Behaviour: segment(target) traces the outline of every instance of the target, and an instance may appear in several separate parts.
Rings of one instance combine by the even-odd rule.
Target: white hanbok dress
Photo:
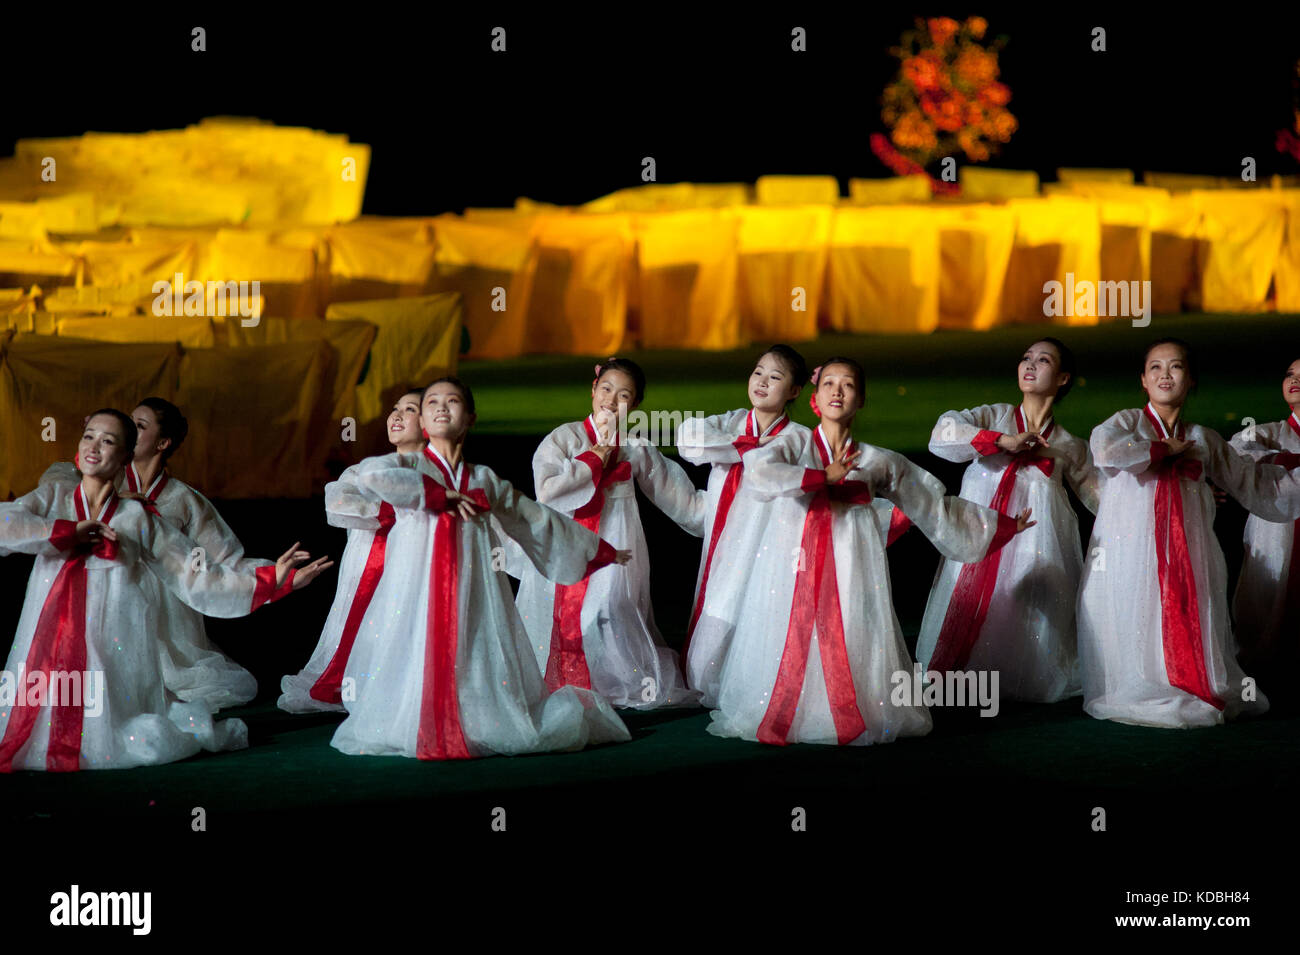
[[[223,617],[239,617],[292,590],[292,574],[277,591],[273,562],[244,559],[237,569],[217,563],[202,564],[193,560],[194,543],[142,502],[111,494],[97,515],[89,515],[82,485],[50,480],[16,501],[0,504],[0,554],[18,552],[37,555],[8,663],[0,688],[0,772],[18,769],[65,771],[124,768],[170,762],[207,750],[237,749],[247,745],[247,727],[239,720],[213,721],[211,707],[201,700],[181,702],[165,687],[158,639],[166,621],[159,602],[157,580],[200,613]],[[37,705],[17,705],[12,690],[31,690],[36,673],[61,674],[66,687],[73,673],[88,673],[91,687],[102,673],[103,695],[95,701],[90,694],[48,696]],[[119,537],[88,547],[75,543],[76,522],[93,518],[110,525]]]
[[[1090,445],[1102,478],[1100,503],[1079,592],[1078,633],[1086,712],[1097,718],[1150,726],[1180,728],[1216,725],[1239,714],[1266,712],[1269,702],[1253,685],[1244,685],[1228,615],[1225,560],[1213,529],[1215,506],[1206,476],[1250,510],[1272,521],[1300,518],[1300,497],[1294,477],[1280,466],[1255,463],[1232,449],[1215,431],[1180,421],[1180,435],[1194,443],[1183,455],[1167,458],[1165,426],[1150,406],[1119,412],[1093,430]]]
[[[165,587],[159,586],[159,645],[165,686],[183,701],[203,701],[214,711],[250,702],[257,694],[257,681],[250,672],[220,651],[207,637],[202,615],[191,608]],[[163,468],[146,489],[132,462],[124,468],[117,482],[118,489],[141,494],[153,503],[159,514],[201,548],[203,562],[234,565],[238,571],[244,552],[242,543],[205,496]],[[73,464],[58,463],[50,467],[40,481],[58,480],[75,485],[81,476]]]
[[[1232,605],[1235,632],[1241,651],[1242,661],[1248,668],[1254,660],[1266,661],[1281,650],[1286,641],[1295,642],[1300,631],[1300,558],[1295,552],[1297,522],[1276,523],[1252,514],[1248,517],[1243,534],[1243,561]],[[1255,461],[1266,460],[1292,468],[1300,454],[1300,421],[1293,412],[1286,420],[1256,425],[1253,430],[1240,432],[1230,440],[1231,447]]]
[[[355,484],[363,492],[417,516],[399,542],[390,535],[383,576],[361,621],[344,673],[356,688],[355,700],[343,697],[348,716],[335,732],[331,745],[349,755],[398,755],[423,759],[452,759],[578,749],[588,744],[630,739],[627,728],[605,701],[589,691],[570,686],[550,694],[542,681],[525,631],[512,602],[503,532],[539,571],[569,584],[616,558],[614,549],[584,528],[523,495],[484,466],[461,462],[455,469],[428,447],[421,456],[406,456],[392,467],[372,467],[358,471]],[[465,521],[445,492],[457,489],[491,511]]]
[[[633,478],[654,505],[692,536],[704,536],[706,492],[696,489],[683,469],[647,442],[614,448],[603,465],[592,449],[597,437],[591,416],[584,421],[562,425],[545,438],[532,458],[537,500],[571,517],[619,549],[633,552],[630,564],[607,566],[573,586],[555,585],[531,569],[522,575],[516,605],[527,629],[539,666],[549,688],[570,685],[592,689],[617,706],[642,709],[699,704],[699,694],[685,685],[676,652],[667,647],[655,624],[650,600],[649,555],[637,506]]]
[[[744,482],[744,456],[759,447],[760,437],[801,436],[809,430],[783,414],[759,434],[752,409],[742,409],[704,418],[688,417],[677,431],[677,446],[682,457],[694,464],[711,466],[706,493],[705,545],[700,564],[683,652],[688,686],[700,691],[703,705],[712,708],[716,702],[722,666],[734,632],[736,613],[766,528],[766,502],[751,493]]]
[[[933,722],[922,701],[911,697],[896,703],[894,690],[913,681],[914,670],[892,602],[886,549],[887,512],[870,506],[876,496],[890,500],[949,558],[977,561],[1015,534],[1015,520],[948,494],[940,481],[895,452],[855,442],[848,451],[862,451],[857,465],[839,484],[827,485],[824,471],[832,459],[821,427],[796,440],[779,439],[749,456],[745,479],[752,491],[769,502],[768,527],[738,613],[735,635],[723,666],[718,701],[708,732],[780,745],[801,742],[864,746],[927,733]]]
[[[329,711],[343,712],[343,681],[347,663],[365,614],[383,576],[390,547],[400,550],[409,548],[408,537],[412,535],[427,541],[427,519],[425,513],[408,508],[398,509],[359,488],[357,475],[369,470],[391,468],[408,462],[396,452],[366,459],[344,470],[337,480],[325,486],[325,506],[328,524],[347,530],[347,543],[340,559],[336,595],[317,644],[307,664],[296,674],[285,675],[281,681],[282,693],[277,702],[280,709],[294,713]]]
[[[933,430],[929,451],[951,462],[971,462],[964,472],[960,496],[1011,516],[1031,507],[1035,524],[984,560],[970,564],[944,559],[937,571],[918,638],[917,659],[928,671],[998,671],[1000,693],[1004,698],[1036,702],[1054,702],[1083,692],[1078,670],[1075,609],[1082,568],[1082,552],[1077,518],[1064,486],[1066,480],[1089,510],[1096,513],[1099,483],[1088,444],[1049,418],[1041,433],[1051,444],[1042,454],[1031,451],[1014,455],[997,448],[998,436],[1026,431],[1023,409],[1006,403],[944,413]]]

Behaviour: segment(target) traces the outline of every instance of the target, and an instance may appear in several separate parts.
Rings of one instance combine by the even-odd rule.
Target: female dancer
[[[204,566],[191,558],[196,544],[174,528],[147,501],[120,499],[114,479],[131,458],[137,439],[134,422],[119,410],[101,409],[89,417],[78,447],[79,483],[48,481],[18,500],[0,505],[0,553],[21,552],[37,555],[6,670],[20,675],[6,699],[0,681],[0,771],[19,769],[62,771],[121,768],[169,762],[206,750],[246,747],[246,728],[238,719],[213,723],[211,708],[202,701],[180,702],[164,687],[158,645],[159,605],[146,577],[151,573],[198,612],[236,618],[305,585],[330,564],[324,557],[294,573],[293,566],[308,556],[292,548],[276,562],[245,560],[237,570],[214,562]]]
[[[927,671],[967,670],[998,671],[1000,691],[1005,698],[1050,703],[1082,692],[1077,663],[1075,609],[1082,558],[1077,518],[1062,483],[1067,479],[1085,506],[1096,513],[1098,483],[1087,442],[1067,432],[1053,414],[1071,388],[1076,364],[1069,348],[1053,337],[1032,343],[1020,359],[1017,375],[1023,401],[1018,405],[998,404],[944,413],[934,428],[929,445],[931,452],[953,462],[972,462],[964,474],[960,496],[1008,514],[1029,506],[1039,517],[1039,526],[978,563],[965,564],[949,559],[941,563],[929,598],[917,646],[917,659]]]
[[[342,711],[343,674],[360,625],[385,569],[387,552],[390,546],[397,552],[405,548],[402,538],[409,532],[426,533],[421,512],[410,509],[394,509],[392,505],[362,491],[357,482],[359,473],[374,468],[389,468],[403,464],[400,455],[419,455],[427,440],[420,424],[422,390],[415,389],[399,397],[387,419],[388,439],[396,447],[396,453],[368,458],[350,467],[324,489],[328,523],[347,530],[347,543],[341,559],[336,596],[316,647],[306,666],[297,674],[283,676],[278,707],[289,712]]]
[[[1300,560],[1296,559],[1295,544],[1298,539],[1295,521],[1279,525],[1252,515],[1247,519],[1243,541],[1245,548],[1237,590],[1232,599],[1232,611],[1242,664],[1248,668],[1265,667],[1290,649],[1279,638],[1284,634],[1294,635],[1300,627]],[[1228,444],[1251,459],[1292,468],[1300,464],[1300,359],[1289,364],[1282,380],[1282,397],[1291,412],[1284,420],[1254,426],[1236,434]]]
[[[900,680],[912,685],[912,666],[892,604],[882,526],[870,504],[875,495],[893,501],[947,557],[977,561],[1031,524],[1028,509],[1013,519],[960,498],[947,496],[941,483],[897,453],[852,441],[851,426],[864,397],[862,367],[852,359],[835,357],[815,371],[813,405],[822,422],[804,441],[777,441],[754,453],[745,477],[755,493],[772,502],[768,513],[769,533],[753,567],[723,671],[710,733],[779,745],[794,742],[865,745],[928,732],[932,721],[920,700],[897,701]]]
[[[1227,611],[1226,566],[1213,530],[1214,502],[1205,480],[1207,476],[1252,512],[1272,521],[1298,518],[1294,479],[1280,466],[1254,463],[1231,449],[1215,431],[1184,421],[1183,405],[1197,378],[1191,348],[1178,339],[1160,339],[1145,352],[1140,380],[1149,400],[1145,408],[1122,410],[1092,431],[1091,448],[1101,475],[1100,504],[1079,594],[1078,633],[1086,712],[1097,718],[1161,727],[1210,726],[1241,714],[1266,712],[1269,703],[1245,678],[1234,657]]]
[[[132,461],[123,470],[124,490],[142,496],[156,507],[160,515],[202,548],[202,558],[206,563],[231,564],[243,558],[243,545],[205,496],[167,471],[168,463],[188,434],[188,422],[175,405],[159,397],[145,397],[131,414],[139,435]],[[159,587],[162,663],[165,686],[184,701],[204,700],[215,712],[223,707],[247,703],[256,696],[257,686],[254,676],[221,652],[207,638],[202,617],[163,587]]]
[[[629,559],[586,529],[522,495],[487,468],[463,460],[463,439],[475,419],[472,392],[456,378],[443,378],[428,386],[422,398],[421,423],[430,440],[420,456],[362,470],[355,479],[360,490],[396,508],[421,514],[404,546],[388,552],[385,572],[362,619],[344,674],[357,685],[356,700],[342,699],[349,714],[333,736],[332,746],[350,755],[399,755],[424,759],[456,759],[580,748],[586,744],[630,739],[627,729],[609,706],[592,692],[569,686],[551,694],[544,685],[511,597],[496,527],[501,527],[540,572],[570,584],[606,564]]]
[[[686,418],[678,432],[677,445],[682,457],[695,464],[711,464],[706,501],[705,550],[700,567],[684,651],[688,686],[700,690],[704,706],[715,706],[722,664],[734,630],[738,605],[748,580],[749,569],[760,548],[765,527],[765,503],[753,495],[744,484],[744,456],[784,434],[790,439],[805,440],[809,429],[790,421],[787,410],[809,378],[805,359],[791,347],[777,343],[759,357],[749,379],[748,392],[751,407],[705,418]]]
[[[665,645],[655,624],[650,602],[649,557],[636,502],[633,478],[653,504],[692,536],[704,535],[705,493],[696,489],[683,469],[648,443],[622,445],[618,426],[645,396],[645,375],[632,360],[612,358],[597,367],[591,390],[591,413],[584,421],[562,425],[545,438],[532,458],[538,500],[570,516],[617,547],[631,549],[632,563],[609,567],[571,586],[551,584],[531,570],[523,575],[516,602],[549,688],[571,685],[593,690],[617,706],[646,709],[664,706],[697,704],[699,694],[686,688],[675,653]]]

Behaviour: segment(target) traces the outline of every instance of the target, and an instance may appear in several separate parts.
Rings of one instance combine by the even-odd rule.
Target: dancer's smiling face
[[[592,415],[599,421],[605,412],[614,416],[625,415],[636,406],[636,384],[632,377],[620,369],[612,369],[602,373],[592,387]]]
[[[109,415],[94,415],[87,421],[78,448],[78,468],[82,474],[107,479],[113,477],[132,457],[134,449],[127,447],[122,424],[117,418]]]
[[[820,373],[817,388],[817,404],[823,420],[843,424],[850,423],[865,399],[853,369],[844,364],[831,364],[823,367]]]
[[[1282,383],[1283,398],[1293,408],[1300,404],[1300,360],[1292,362],[1288,367]]]
[[[421,392],[407,392],[396,401],[387,420],[388,438],[393,445],[406,444],[420,440],[421,416]]]
[[[167,448],[170,444],[170,439],[162,437],[158,418],[153,409],[145,405],[139,405],[131,414],[138,433],[137,440],[133,455],[135,461],[146,461]]]
[[[1144,369],[1141,379],[1142,385],[1153,405],[1180,407],[1184,402],[1193,383],[1188,366],[1187,357],[1179,346],[1172,344],[1161,344],[1150,350],[1146,357]]]
[[[435,438],[456,441],[463,437],[477,417],[469,412],[464,397],[459,388],[448,382],[441,382],[431,386],[424,394],[420,418],[420,423],[431,438]]]
[[[1040,341],[1031,345],[1025,352],[1018,365],[1018,384],[1023,394],[1044,397],[1051,397],[1056,395],[1059,389],[1069,381],[1070,373],[1060,371],[1061,358],[1058,349],[1049,342]]]
[[[789,369],[785,362],[779,355],[769,352],[760,357],[749,379],[748,394],[752,406],[757,411],[776,414],[782,412],[787,403],[797,397],[799,390]]]

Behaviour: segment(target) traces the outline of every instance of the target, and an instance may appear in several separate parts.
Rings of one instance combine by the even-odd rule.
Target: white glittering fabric
[[[337,653],[365,571],[375,549],[377,532],[381,530],[381,509],[391,524],[382,535],[383,559],[379,573],[386,567],[390,549],[401,551],[408,549],[411,535],[427,538],[427,515],[420,510],[386,508],[377,497],[362,490],[357,482],[358,476],[366,471],[413,464],[414,457],[394,453],[370,457],[344,470],[338,479],[325,486],[325,506],[327,523],[347,530],[346,548],[339,560],[336,594],[317,643],[306,665],[298,673],[282,676],[278,708],[293,713],[332,711],[345,712],[343,704],[319,700],[311,696],[311,691]]]
[[[582,647],[592,689],[616,706],[641,709],[699,704],[699,693],[687,689],[676,652],[667,647],[655,624],[650,598],[650,562],[633,483],[640,487],[650,501],[689,534],[703,536],[706,513],[705,491],[697,490],[682,468],[648,444],[619,447],[617,464],[627,463],[631,477],[597,490],[592,468],[578,457],[593,448],[583,421],[559,426],[542,441],[532,460],[538,500],[570,517],[600,494],[604,495],[597,533],[617,549],[632,551],[630,564],[606,566],[591,575],[581,604],[580,621]],[[522,574],[516,605],[527,629],[540,673],[546,674],[551,654],[556,587],[533,570]],[[616,467],[613,450],[606,468]]]
[[[745,482],[766,502],[767,531],[752,565],[733,640],[722,670],[718,702],[708,732],[721,736],[757,740],[780,670],[794,603],[796,576],[805,521],[813,494],[804,489],[808,474],[826,467],[814,443],[815,432],[806,432],[747,454]],[[878,508],[832,500],[830,506],[836,587],[855,703],[866,729],[848,743],[865,746],[928,733],[932,724],[928,710],[916,699],[891,700],[895,673],[912,680],[913,668],[892,603],[884,521]],[[897,453],[860,443],[858,465],[843,482],[864,482],[873,497],[893,501],[946,557],[968,561],[983,558],[999,532],[997,512],[947,494],[942,482]],[[817,631],[814,627],[797,711],[784,742],[840,743],[828,698]]]
[[[595,694],[572,687],[548,694],[514,604],[505,569],[504,545],[493,528],[504,530],[537,571],[568,584],[578,581],[598,552],[599,537],[524,495],[485,466],[461,463],[468,471],[468,488],[484,493],[492,511],[457,521],[457,622],[454,680],[460,725],[470,757],[581,749],[585,745],[631,739],[629,732],[608,704]],[[343,700],[348,713],[330,743],[346,754],[417,756],[426,686],[426,656],[430,639],[430,584],[440,528],[438,514],[425,508],[425,480],[448,487],[439,467],[423,456],[404,456],[389,467],[382,458],[354,474],[359,491],[392,506],[400,517],[388,539],[385,571],[363,620],[346,667],[346,676],[356,682],[356,700]],[[425,729],[432,740],[437,730],[432,724]]]
[[[1049,446],[1040,453],[1052,461],[1050,477],[1037,466],[1019,467],[1005,513],[1013,516],[1030,507],[1035,525],[1013,538],[998,552],[997,576],[985,619],[963,670],[997,671],[1002,698],[1038,702],[1053,702],[1082,693],[1077,658],[1075,607],[1082,567],[1081,541],[1076,514],[1063,485],[1067,480],[1084,505],[1096,513],[1099,484],[1088,443],[1056,423],[1050,423]],[[981,430],[1013,435],[1025,430],[1017,423],[1015,406],[1001,403],[945,413],[936,424],[929,443],[930,452],[952,462],[970,462],[964,473],[960,497],[989,506],[1014,457],[1006,451],[982,455],[972,443]],[[938,642],[964,563],[944,559],[937,570],[917,644],[917,661],[928,668]]]
[[[166,588],[159,586],[159,646],[165,686],[184,701],[202,701],[215,712],[223,708],[247,703],[257,695],[257,682],[251,673],[223,653],[207,638],[202,615],[185,605]],[[160,474],[149,488],[141,488],[140,493],[151,497],[160,515],[203,549],[203,561],[235,565],[245,557],[242,544],[205,495],[173,476]],[[81,476],[71,463],[58,463],[50,467],[40,481],[59,480],[75,485]],[[127,488],[125,468],[117,483],[119,492]]]
[[[1200,477],[1178,477],[1188,558],[1194,578],[1203,662],[1209,686],[1224,706],[1222,710],[1190,692],[1171,685],[1166,666],[1156,545],[1155,502],[1160,468],[1152,466],[1152,445],[1165,437],[1141,409],[1127,409],[1093,429],[1090,445],[1102,478],[1099,510],[1085,562],[1078,603],[1079,648],[1086,710],[1093,717],[1160,727],[1213,726],[1238,714],[1266,712],[1269,702],[1255,689],[1255,700],[1243,699],[1243,673],[1235,658],[1235,643],[1229,623],[1225,560],[1213,530],[1215,506],[1207,478],[1228,492],[1252,512],[1270,520],[1290,520],[1300,515],[1296,478],[1279,466],[1255,463],[1232,449],[1215,431],[1186,423],[1185,438],[1193,443],[1183,457],[1202,464]]]
[[[190,559],[196,544],[164,519],[149,514],[139,501],[117,499],[115,494],[96,517],[100,520],[116,500],[117,506],[108,522],[118,536],[116,557],[109,559],[93,555],[86,558],[85,621],[86,669],[104,674],[105,696],[99,716],[84,715],[79,769],[114,769],[171,762],[207,750],[239,749],[247,745],[247,729],[240,720],[213,721],[211,707],[201,700],[181,702],[165,686],[159,645],[161,629],[169,624],[158,599],[160,584],[200,614],[233,618],[250,613],[256,584],[253,568],[274,565],[269,561],[243,560],[238,570],[214,562],[198,569]],[[49,541],[57,520],[77,521],[74,499],[79,484],[50,480],[16,501],[0,504],[0,554],[18,552],[36,555],[16,635],[5,667],[11,674],[25,666],[42,609],[68,555]],[[42,715],[12,763],[14,769],[45,770],[51,719]],[[0,709],[0,738],[16,708]]]
[[[722,669],[736,626],[742,598],[749,581],[750,571],[768,527],[768,504],[753,493],[745,478],[743,461],[751,461],[758,448],[740,454],[735,441],[757,427],[750,423],[750,409],[741,409],[714,416],[685,419],[677,434],[677,446],[682,457],[692,463],[711,466],[707,488],[704,545],[692,603],[695,626],[689,637],[686,671],[688,685],[700,691],[703,705],[712,708],[716,705]],[[759,436],[779,431],[775,440],[799,442],[807,439],[808,429],[782,416]],[[742,474],[720,530],[717,525],[719,505],[730,472],[740,466]],[[715,532],[717,537],[709,567],[704,601],[700,604],[700,590],[705,578],[705,565]]]
[[[1295,536],[1295,523],[1291,521],[1277,523],[1252,514],[1248,517],[1243,534],[1243,560],[1232,606],[1235,632],[1245,662],[1258,653],[1265,653],[1281,644],[1283,616],[1285,610]],[[1239,432],[1230,441],[1231,447],[1255,461],[1277,452],[1300,453],[1300,437],[1290,422],[1296,419],[1293,414],[1290,419],[1257,425],[1251,433],[1247,431]]]

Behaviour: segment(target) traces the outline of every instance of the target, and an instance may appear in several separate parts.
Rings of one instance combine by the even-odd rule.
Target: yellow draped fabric
[[[377,331],[369,352],[370,360],[356,389],[356,417],[359,429],[387,414],[393,402],[407,388],[424,386],[432,379],[455,372],[458,360],[463,312],[459,294],[442,293],[435,295],[389,300],[332,304],[327,311],[327,320],[359,320],[371,323]]]
[[[38,285],[47,290],[57,286],[76,284],[81,264],[76,256],[46,241],[0,240],[0,287],[27,287]]]
[[[750,340],[804,341],[817,337],[818,313],[825,277],[828,242],[834,209],[828,206],[761,207],[738,207],[742,328]]]
[[[1006,207],[987,204],[972,204],[937,207],[934,211],[940,230],[940,273],[939,326],[951,329],[985,330],[999,323],[1001,316],[1002,288],[1016,236],[1016,214]]]
[[[1269,289],[1280,255],[1287,226],[1286,206],[1279,193],[1263,189],[1248,191],[1196,191],[1191,194],[1201,216],[1199,237],[1203,239],[1202,274],[1203,307],[1208,311],[1235,312],[1255,312],[1265,309]]]
[[[327,236],[329,255],[328,302],[362,301],[420,295],[426,293],[434,267],[435,250],[429,228],[402,229],[403,234],[393,235],[364,223],[330,230]]]
[[[217,233],[209,248],[200,273],[195,278],[201,282],[259,282],[264,314],[282,317],[311,318],[319,316],[320,306],[317,278],[317,252],[312,248],[279,240],[270,233],[222,229]]]
[[[939,228],[942,217],[923,207],[899,207],[884,209],[859,209],[844,207],[836,212],[831,231],[829,261],[829,310],[832,329],[854,332],[928,332],[937,327],[939,319],[940,266]]]
[[[532,226],[538,245],[538,262],[528,311],[526,350],[532,352],[608,355],[622,347],[626,326],[629,281],[634,264],[634,238],[629,214],[575,215],[549,214],[536,217]]]
[[[1281,201],[1286,208],[1287,224],[1285,236],[1276,267],[1275,282],[1278,312],[1300,312],[1300,189],[1280,190]]]
[[[244,348],[275,344],[324,341],[333,349],[328,390],[330,414],[335,430],[342,426],[342,418],[356,415],[355,387],[360,378],[377,331],[375,324],[361,320],[308,321],[278,318],[262,318],[254,326],[245,326],[239,318],[212,321],[219,347]]]
[[[521,354],[524,348],[530,297],[538,260],[536,243],[531,230],[467,222],[454,215],[434,219],[435,267],[429,286],[431,291],[458,293],[464,310],[463,321],[469,333],[469,358],[502,358]]]
[[[59,315],[55,327],[56,334],[61,337],[122,343],[145,342],[153,343],[174,342],[188,348],[211,348],[216,344],[211,319],[205,317],[186,317],[124,316],[120,315],[98,316]]]
[[[176,474],[213,497],[305,497],[320,489],[329,478],[325,463],[339,423],[330,420],[330,398],[323,390],[331,380],[333,357],[329,345],[323,339],[243,347],[187,350],[182,357],[175,401],[189,420],[189,436],[176,462]]]
[[[1221,185],[1220,180],[1215,176],[1175,173],[1165,173],[1146,171],[1143,176],[1143,183],[1148,186],[1172,191],[1188,191],[1198,189],[1216,189]]]
[[[755,186],[756,197],[759,205],[821,204],[836,205],[840,197],[839,181],[833,176],[797,176],[769,175],[758,177]]]
[[[932,190],[929,178],[923,175],[910,175],[881,179],[849,179],[850,202],[865,205],[922,202],[928,202],[932,196]]]
[[[46,467],[57,461],[73,461],[85,416],[100,407],[115,407],[129,413],[141,397],[153,394],[169,398],[175,394],[181,353],[175,344],[117,344],[32,335],[17,335],[0,349],[0,433],[5,436],[4,453],[0,455],[0,501],[33,490]]]
[[[959,172],[962,199],[974,201],[995,201],[1037,197],[1039,193],[1039,179],[1037,173],[1030,171],[992,169],[970,166],[961,166]]]
[[[1042,322],[1046,320],[1069,325],[1090,325],[1099,322],[1095,293],[1100,276],[1101,221],[1097,205],[1087,199],[1055,198],[1009,200],[1007,205],[1016,217],[1016,236],[1003,287],[1002,315],[1005,322]],[[1044,288],[1051,280],[1061,283],[1061,315],[1048,315],[1045,310],[1049,294]],[[1094,293],[1091,310],[1077,295],[1090,282]],[[1077,291],[1073,297],[1068,291],[1072,288]]]
[[[700,210],[658,214],[639,217],[636,223],[639,254],[639,290],[640,342],[643,347],[725,349],[741,346],[749,340],[742,334],[737,289],[738,261],[736,215],[728,210]]]

